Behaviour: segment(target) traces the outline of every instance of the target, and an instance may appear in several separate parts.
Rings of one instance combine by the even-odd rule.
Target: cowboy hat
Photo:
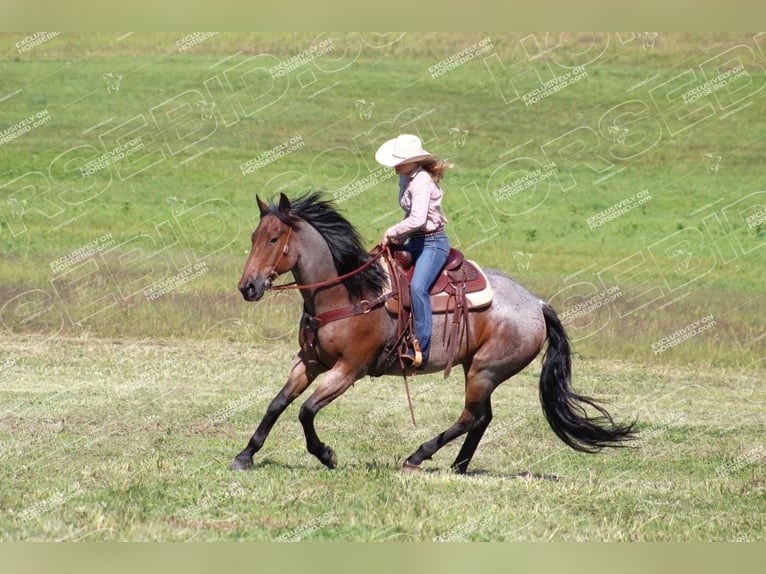
[[[423,149],[421,139],[417,136],[410,134],[401,134],[395,138],[387,141],[379,147],[375,155],[375,159],[381,164],[387,167],[394,167],[402,164],[414,162],[432,157],[430,153]]]

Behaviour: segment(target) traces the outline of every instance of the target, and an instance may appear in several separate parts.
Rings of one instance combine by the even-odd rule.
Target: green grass
[[[398,466],[420,443],[450,425],[460,411],[462,383],[456,377],[420,376],[411,383],[417,427],[412,429],[401,382],[391,378],[361,381],[317,418],[319,436],[337,450],[340,466],[330,472],[306,452],[295,403],[280,419],[251,472],[233,473],[226,465],[244,445],[272,395],[280,388],[288,366],[284,345],[258,339],[257,344],[75,339],[58,339],[55,345],[38,338],[21,340],[4,337],[0,342],[0,391],[3,397],[1,499],[3,540],[274,540],[278,539],[400,541],[457,540],[763,541],[766,479],[763,472],[764,390],[756,378],[729,371],[702,374],[688,369],[647,368],[608,361],[576,360],[576,388],[608,399],[617,418],[638,417],[643,436],[638,448],[586,456],[567,449],[548,428],[536,398],[539,363],[495,392],[495,417],[466,477],[448,471],[458,445],[443,448],[418,476],[400,475]]]
[[[305,538],[376,540],[482,539],[537,540],[763,540],[763,463],[756,459],[724,478],[716,470],[763,445],[765,233],[763,224],[750,224],[764,207],[765,62],[750,34],[660,34],[652,49],[637,35],[429,34],[395,36],[295,34],[219,34],[181,53],[175,45],[181,34],[62,34],[20,55],[14,45],[23,35],[0,35],[0,134],[45,109],[52,119],[0,146],[0,429],[3,439],[2,519],[5,539],[271,539],[292,534],[318,520]],[[294,407],[278,424],[253,473],[233,474],[226,470],[283,380],[295,343],[301,301],[296,294],[268,295],[259,305],[244,304],[236,289],[257,217],[255,199],[322,189],[329,195],[375,171],[374,151],[381,142],[405,130],[421,134],[428,149],[454,163],[444,182],[450,239],[471,258],[507,273],[559,310],[577,350],[577,386],[610,400],[625,419],[637,415],[649,440],[639,450],[586,456],[566,451],[540,418],[535,366],[498,391],[497,436],[479,450],[471,477],[454,477],[444,473],[458,446],[446,448],[423,477],[401,478],[395,469],[418,444],[453,422],[461,405],[460,381],[423,378],[414,385],[429,389],[416,398],[417,429],[410,429],[399,381],[362,382],[318,417],[319,431],[338,452],[342,467],[328,474],[306,453]],[[385,228],[399,218],[395,182],[390,179],[338,204],[372,248]],[[239,74],[258,55],[267,70],[329,39],[334,50],[272,82],[266,71]],[[692,104],[683,104],[682,94],[741,63],[749,75]],[[136,154],[83,179],[81,166],[137,136],[144,147]],[[583,63],[588,76],[530,106],[520,97]],[[428,70],[489,37],[492,50],[433,79]],[[244,176],[242,164],[297,136],[301,149]],[[557,174],[499,201],[497,192],[553,161]],[[146,290],[196,264],[199,276],[151,301]],[[589,221],[641,193],[651,198],[596,228]],[[576,312],[611,289],[621,296],[594,311]],[[89,244],[99,251],[73,264],[56,264]],[[686,340],[678,333],[704,317],[711,327]],[[243,397],[246,405],[215,425],[209,419]],[[203,119],[199,101],[215,102],[215,124]],[[103,74],[122,76],[118,91],[108,92]],[[466,132],[465,145],[454,139],[454,128]],[[706,166],[705,154],[721,158],[717,166]],[[373,104],[369,118],[357,106]]]
[[[563,312],[577,301],[617,285],[625,297],[587,318],[586,323],[608,325],[599,338],[582,336],[581,351],[601,357],[744,367],[765,356],[761,322],[753,311],[762,296],[763,226],[744,226],[744,217],[759,209],[759,199],[728,207],[762,188],[763,99],[757,89],[764,77],[758,66],[747,65],[749,83],[735,84],[747,107],[726,117],[735,98],[719,89],[720,104],[707,97],[712,115],[694,126],[649,89],[691,68],[700,83],[712,73],[704,62],[736,45],[752,43],[745,35],[665,35],[651,51],[630,35],[599,37],[594,47],[589,36],[535,36],[542,46],[562,46],[531,62],[522,52],[531,41],[524,35],[407,35],[381,48],[382,40],[360,35],[218,35],[179,54],[175,35],[62,35],[21,55],[6,51],[0,65],[7,97],[0,109],[0,127],[11,126],[44,109],[52,120],[0,147],[0,243],[4,298],[15,301],[2,313],[2,323],[9,332],[60,332],[76,336],[84,325],[99,336],[205,336],[222,320],[252,321],[257,313],[239,304],[234,289],[257,218],[253,197],[322,189],[329,194],[375,170],[373,152],[379,143],[400,130],[418,131],[431,148],[456,164],[445,182],[451,241],[483,264],[503,269]],[[389,179],[340,204],[372,248],[384,228],[399,217]],[[246,90],[238,82],[237,67],[255,54],[266,54],[264,66],[274,66],[328,39],[335,50],[274,83],[249,77]],[[559,65],[587,62],[587,77],[533,105],[503,102],[512,95],[510,80],[520,95],[569,70]],[[653,356],[650,344],[699,318],[703,310],[716,316],[716,328],[692,344]],[[133,165],[126,159],[83,180],[79,170],[86,160],[114,149],[122,140],[140,137],[146,154]],[[53,269],[50,264],[109,233],[113,249],[76,274]],[[200,278],[149,304],[142,290],[202,259],[208,271]],[[486,65],[477,59],[432,79],[428,69],[488,37],[494,46]],[[496,191],[552,160],[559,174],[500,202]],[[239,165],[298,135],[304,147],[250,174],[243,176]],[[593,230],[587,220],[645,190],[652,199]],[[214,101],[220,114],[215,127],[202,122],[195,107],[200,100]],[[615,148],[610,126],[628,126],[627,150]],[[53,310],[24,322],[40,309],[19,308],[39,295]],[[717,173],[706,173],[704,153],[722,156]],[[103,74],[123,75],[118,91],[108,93]],[[355,104],[362,100],[374,104],[370,118],[364,120]],[[464,147],[454,143],[452,129],[468,130]],[[585,154],[568,158],[581,141]],[[221,96],[219,84],[229,82],[227,99]],[[513,251],[529,261],[521,270]],[[203,227],[197,214],[208,214]]]

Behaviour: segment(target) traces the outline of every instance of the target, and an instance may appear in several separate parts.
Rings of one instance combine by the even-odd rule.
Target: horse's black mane
[[[363,246],[362,238],[356,228],[346,219],[339,212],[329,201],[322,200],[319,193],[313,192],[291,200],[289,211],[285,212],[278,205],[270,204],[263,213],[274,215],[286,224],[293,225],[297,217],[313,226],[324,238],[329,248],[338,274],[342,275],[357,269],[370,259],[369,253]],[[387,282],[386,276],[379,262],[377,261],[365,270],[342,281],[352,299],[361,299],[366,292],[374,297],[381,294]]]

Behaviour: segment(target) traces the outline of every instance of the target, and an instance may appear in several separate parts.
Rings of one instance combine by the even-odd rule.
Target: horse
[[[278,276],[291,272],[303,299],[303,314],[298,336],[299,350],[283,387],[272,400],[246,447],[233,460],[229,468],[236,470],[252,469],[254,455],[260,450],[279,415],[319,377],[323,375],[312,394],[301,405],[298,416],[304,432],[308,451],[330,470],[339,464],[335,451],[320,440],[314,425],[316,414],[364,376],[403,375],[399,365],[386,363],[383,359],[396,332],[396,318],[380,303],[390,282],[381,262],[365,249],[359,231],[320,193],[310,192],[292,201],[282,192],[278,204],[267,204],[256,196],[261,218],[251,237],[251,249],[237,288],[247,302],[259,301]],[[594,453],[606,447],[620,447],[636,437],[635,423],[616,423],[606,409],[593,399],[575,392],[571,386],[571,351],[567,334],[554,309],[498,270],[484,269],[494,293],[489,306],[468,312],[469,334],[454,360],[463,367],[465,378],[465,403],[456,423],[418,447],[402,464],[402,472],[416,472],[442,447],[463,435],[467,435],[451,468],[457,473],[464,474],[492,417],[491,395],[499,385],[527,367],[547,343],[539,383],[539,394],[544,414],[553,432],[573,450]],[[445,369],[447,359],[445,346],[434,336],[429,360],[422,373],[435,373]],[[439,333],[448,319],[444,314],[433,315],[433,333]],[[316,318],[334,314],[339,320],[322,322],[318,328]]]

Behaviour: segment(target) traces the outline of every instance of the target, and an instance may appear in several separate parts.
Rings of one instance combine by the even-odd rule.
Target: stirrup
[[[413,339],[412,344],[413,342],[412,350],[414,353],[414,355],[409,354],[409,352],[406,352],[400,355],[400,358],[407,361],[411,361],[411,367],[417,368],[421,366],[423,362],[423,357],[421,349],[419,343],[417,339]]]

